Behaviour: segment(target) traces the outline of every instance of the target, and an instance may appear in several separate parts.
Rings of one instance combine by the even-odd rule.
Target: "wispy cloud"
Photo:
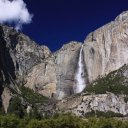
[[[13,23],[15,24],[15,28],[17,29],[21,29],[23,24],[27,24],[31,23],[33,15],[29,13],[28,9],[27,8],[26,3],[22,0],[0,0],[0,23]]]

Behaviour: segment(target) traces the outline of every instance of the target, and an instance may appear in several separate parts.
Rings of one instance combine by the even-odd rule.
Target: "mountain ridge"
[[[65,98],[75,94],[73,89],[76,82],[75,77],[77,72],[79,55],[82,44],[83,44],[83,59],[84,68],[83,72],[84,76],[81,77],[86,81],[87,87],[91,87],[90,85],[98,78],[107,75],[111,72],[120,69],[123,65],[128,64],[128,55],[127,57],[128,49],[128,15],[128,11],[127,11],[120,14],[115,20],[108,24],[96,30],[88,35],[83,43],[82,42],[72,41],[67,44],[63,45],[62,48],[53,53],[49,49],[47,46],[39,46],[27,36],[21,33],[16,31],[12,28],[5,26],[0,25],[0,80],[1,94],[2,98],[1,107],[4,106],[5,112],[8,112],[8,110],[11,100],[16,99],[13,97],[20,97],[23,103],[25,103],[27,107],[31,108],[32,105],[22,97],[22,87],[29,92],[32,96],[36,93],[36,97],[48,97],[49,102],[44,103],[45,105],[40,104],[38,108],[40,110],[48,107],[51,110],[56,111],[59,107],[55,108],[55,105],[58,100],[60,100],[60,104]],[[125,112],[118,112],[122,114],[127,114],[126,110]],[[119,103],[124,103],[124,100],[120,101],[119,97]],[[111,98],[115,97],[117,96],[113,94]],[[105,109],[105,111],[112,110],[108,107],[110,109]],[[107,101],[111,104],[111,99]],[[112,112],[117,112],[114,108]],[[31,99],[28,97],[25,99]],[[26,91],[24,94],[28,93]]]

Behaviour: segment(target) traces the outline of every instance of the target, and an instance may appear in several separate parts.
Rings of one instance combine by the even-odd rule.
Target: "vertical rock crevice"
[[[9,48],[6,47],[6,45],[7,45],[5,40],[4,37],[5,37],[4,30],[3,31],[2,27],[0,27],[0,45],[1,43],[0,50],[0,96],[1,96],[2,96],[5,84],[10,85],[11,81],[12,78],[13,80],[14,79],[16,78],[15,73],[14,63],[13,62],[9,52]],[[0,98],[0,107],[4,106],[3,105],[3,102],[2,104],[3,100],[2,97],[1,97]],[[10,79],[10,76],[11,78],[11,79]]]
[[[5,79],[5,80],[9,85],[10,81],[10,75],[14,80],[16,78],[15,73],[15,69],[14,64],[9,52],[9,48],[6,47],[6,41],[4,39],[4,30],[3,32],[2,28],[0,28],[0,41],[1,45],[0,50],[0,57],[1,69],[3,72]]]

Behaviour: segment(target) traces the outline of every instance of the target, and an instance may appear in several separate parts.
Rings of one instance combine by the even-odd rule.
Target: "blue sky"
[[[87,35],[91,32],[109,22],[115,19],[116,16],[122,12],[128,10],[128,1],[126,0],[24,0],[24,1],[27,5],[29,12],[34,14],[33,21],[31,24],[23,26],[23,32],[28,35],[34,40],[38,43],[43,45],[43,44],[48,46],[52,51],[55,51],[59,49],[63,44],[73,40],[79,41],[83,42]]]

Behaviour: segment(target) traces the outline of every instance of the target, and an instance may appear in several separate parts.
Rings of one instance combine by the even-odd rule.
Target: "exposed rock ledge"
[[[91,95],[84,95],[84,94],[80,96],[76,96],[69,98],[66,99],[58,102],[57,106],[57,110],[61,112],[63,111],[66,112],[71,112],[77,115],[78,116],[84,116],[87,112],[91,112],[92,110],[97,111],[95,110],[100,111],[106,112],[111,111],[115,113],[119,113],[124,115],[128,114],[128,101],[124,99],[127,99],[125,95],[118,95],[118,96],[112,93],[106,93],[108,94]]]

